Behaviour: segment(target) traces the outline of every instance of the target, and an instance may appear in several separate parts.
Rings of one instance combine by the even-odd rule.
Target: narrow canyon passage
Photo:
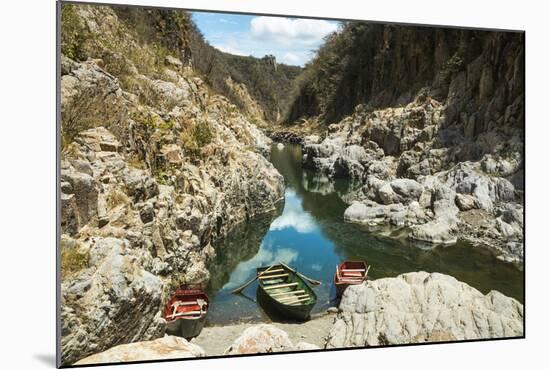
[[[223,325],[245,322],[269,321],[270,319],[256,303],[256,283],[249,286],[243,295],[233,295],[230,291],[254,277],[256,268],[278,262],[284,262],[296,268],[303,273],[324,283],[315,289],[319,299],[312,313],[322,312],[331,306],[336,306],[335,293],[332,281],[336,265],[343,260],[366,260],[372,267],[369,274],[372,279],[391,277],[404,273],[422,270],[449,274],[485,293],[496,290],[523,302],[523,273],[514,265],[500,261],[487,250],[462,243],[450,246],[424,249],[405,241],[370,232],[365,226],[343,222],[343,214],[347,206],[340,197],[354,188],[351,182],[344,180],[331,181],[302,167],[300,145],[287,144],[282,150],[274,145],[271,152],[271,162],[285,178],[286,185],[284,207],[279,214],[269,214],[259,217],[216,245],[217,255],[209,267],[212,277],[210,283],[211,306],[208,321],[208,325]]]

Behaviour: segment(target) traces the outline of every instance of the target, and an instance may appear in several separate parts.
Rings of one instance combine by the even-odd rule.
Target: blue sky
[[[316,50],[322,43],[325,36],[338,29],[338,22],[333,21],[280,17],[274,17],[228,14],[218,13],[192,12],[193,19],[209,43],[222,51],[240,55],[260,57],[269,54],[275,55],[278,62],[293,65],[298,65],[302,66],[312,58]]]

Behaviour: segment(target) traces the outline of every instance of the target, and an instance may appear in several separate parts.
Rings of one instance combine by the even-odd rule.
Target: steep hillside
[[[349,22],[338,32],[331,35],[319,51],[317,57],[307,65],[297,84],[294,101],[287,112],[286,120],[291,123],[303,117],[320,116],[325,122],[333,123],[352,113],[358,104],[365,104],[368,109],[405,105],[413,101],[420,88],[427,88],[428,95],[441,102],[451,97],[448,92],[452,81],[459,83],[465,76],[464,103],[459,109],[468,107],[468,114],[474,107],[492,114],[503,107],[495,103],[510,105],[523,93],[523,35],[514,33],[373,24],[362,22]],[[506,96],[504,100],[491,103],[493,93]],[[447,119],[452,123],[457,117],[450,111]]]
[[[356,191],[344,199],[351,205],[345,215],[347,221],[410,228],[409,238],[428,243],[455,243],[459,238],[494,249],[506,260],[521,261],[523,257],[524,40],[523,33],[480,31],[358,23],[352,22],[331,36],[299,78],[294,100],[287,114],[287,122],[295,122],[292,132],[299,132],[304,122],[319,121],[322,134],[304,138],[304,164],[331,177],[348,177],[355,181]]]
[[[283,197],[283,178],[264,156],[268,152],[270,141],[228,98],[214,94],[192,67],[193,60],[188,51],[191,25],[186,14],[180,11],[150,10],[117,7],[64,4],[62,9],[61,102],[61,215],[62,330],[61,347],[63,364],[71,364],[81,358],[119,344],[162,337],[164,333],[164,322],[160,317],[162,304],[177,285],[183,282],[205,282],[210,278],[206,265],[216,252],[211,242],[226,235],[239,224],[259,214],[276,210]]]
[[[212,47],[201,37],[200,33],[196,33],[197,37],[193,38],[191,45],[194,67],[204,75],[207,83],[217,92],[228,97],[246,113],[250,108],[250,103],[246,98],[242,98],[242,94],[239,90],[246,89],[253,99],[259,106],[263,113],[262,118],[267,121],[276,122],[280,120],[287,106],[290,102],[291,94],[295,79],[301,72],[303,68],[277,63],[274,56],[266,56],[260,59],[254,57],[234,55],[222,52]],[[242,86],[238,88],[235,84]]]

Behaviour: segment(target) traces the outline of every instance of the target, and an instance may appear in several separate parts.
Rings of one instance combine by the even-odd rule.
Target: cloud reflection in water
[[[223,287],[224,290],[233,289],[243,284],[247,281],[252,278],[258,267],[273,264],[276,262],[281,262],[286,264],[290,264],[296,260],[298,256],[298,252],[289,248],[281,248],[273,251],[271,245],[266,245],[263,243],[258,253],[251,259],[240,263],[234,271],[232,272],[230,280]]]
[[[318,228],[313,218],[310,214],[305,212],[294,190],[288,188],[285,192],[285,207],[282,215],[275,219],[270,226],[270,231],[279,230],[283,230],[287,228],[292,228],[299,233],[310,233],[315,232]]]

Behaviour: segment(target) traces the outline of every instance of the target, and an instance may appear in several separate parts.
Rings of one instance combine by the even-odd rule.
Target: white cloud
[[[219,21],[219,22],[224,23],[235,25],[237,24],[236,22],[228,20],[224,18],[220,18]]]
[[[260,251],[251,259],[240,263],[234,271],[232,272],[230,280],[222,289],[232,289],[237,286],[241,285],[249,279],[252,278],[258,267],[280,263],[290,264],[296,260],[298,256],[298,252],[288,248],[282,248],[275,251],[269,250],[266,245],[262,245]]]
[[[280,62],[291,65],[302,65],[306,63],[311,57],[311,53],[309,52],[285,52],[279,62]]]
[[[298,44],[316,46],[320,44],[325,36],[337,30],[337,24],[323,20],[301,19],[294,19],[288,18],[260,16],[256,17],[251,20],[251,27],[250,31],[253,38],[270,42],[274,42],[285,45],[294,45]]]
[[[229,53],[231,54],[244,56],[248,56],[249,55],[240,50],[236,47],[230,44],[226,43],[221,43],[223,44],[212,44],[212,46],[223,52]]]

